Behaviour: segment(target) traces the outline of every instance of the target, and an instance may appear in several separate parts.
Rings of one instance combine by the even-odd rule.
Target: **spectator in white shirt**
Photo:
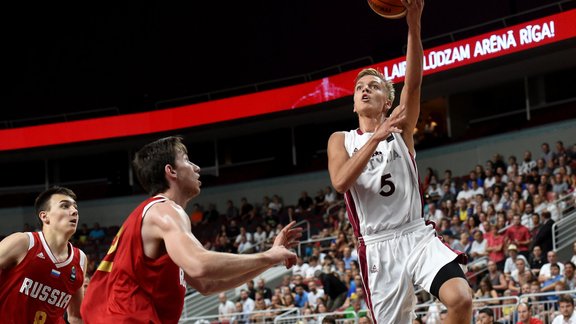
[[[532,168],[536,167],[536,161],[533,160],[531,151],[525,151],[524,156],[524,158],[519,168],[519,174],[522,175],[527,175],[531,172]]]
[[[552,324],[576,324],[576,313],[574,313],[574,301],[572,297],[568,295],[561,295],[558,301],[560,314],[552,321]]]
[[[304,262],[304,260],[302,257],[298,256],[296,266],[295,264],[292,268],[292,274],[293,276],[300,275],[304,277],[306,274],[308,267],[309,269],[309,264]]]
[[[557,255],[555,251],[550,251],[547,253],[547,257],[548,263],[543,264],[540,270],[538,279],[540,283],[542,283],[551,278],[551,274],[550,265],[555,263],[559,265],[560,269],[560,273],[564,273],[564,264],[560,262],[558,262],[557,257]]]
[[[229,321],[231,317],[230,314],[232,314],[236,312],[236,308],[234,303],[232,301],[228,300],[225,292],[221,292],[218,297],[220,302],[218,307],[219,317],[218,317],[220,322],[227,321]]]
[[[458,193],[456,199],[459,200],[463,198],[467,200],[465,201],[470,201],[473,195],[473,191],[469,188],[468,183],[465,181],[463,181],[462,184],[462,188]]]
[[[317,307],[319,299],[324,297],[324,290],[320,288],[318,288],[314,280],[311,280],[308,284],[309,291],[308,294],[308,302],[310,307],[314,309]]]
[[[257,225],[256,230],[253,234],[253,240],[258,249],[260,249],[262,244],[266,241],[267,237],[267,233],[264,231],[262,226],[261,225]]]
[[[322,265],[320,264],[318,256],[314,255],[313,255],[308,258],[308,268],[304,274],[304,278],[305,282],[310,282],[308,281],[314,280],[314,273],[318,270],[322,270]]]
[[[518,249],[516,245],[515,244],[512,244],[508,245],[508,256],[506,259],[504,267],[504,274],[506,275],[510,275],[513,271],[517,270],[516,265],[516,260],[519,258],[524,260],[525,265],[528,270],[530,269],[529,264],[526,258],[522,255],[518,253]]]

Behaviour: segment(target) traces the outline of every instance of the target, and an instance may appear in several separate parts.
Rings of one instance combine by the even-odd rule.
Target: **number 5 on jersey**
[[[395,186],[393,182],[390,180],[391,176],[391,174],[389,173],[384,175],[381,178],[381,189],[379,193],[382,196],[387,197],[393,194],[395,190]]]

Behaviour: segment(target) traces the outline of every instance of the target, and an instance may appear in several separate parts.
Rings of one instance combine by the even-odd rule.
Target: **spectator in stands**
[[[479,180],[477,181],[473,181],[471,186],[470,188],[472,192],[472,196],[470,200],[472,201],[474,200],[476,196],[480,195],[483,198],[485,193],[484,188],[478,184]],[[483,201],[483,199],[481,200]]]
[[[229,221],[234,219],[234,220],[238,218],[239,214],[239,210],[238,209],[234,204],[232,200],[227,200],[226,207],[225,215],[227,220]]]
[[[475,264],[472,265],[473,271],[477,271],[485,267],[487,263],[487,260],[483,261],[480,261],[481,258],[485,257],[489,254],[486,249],[487,247],[487,242],[484,238],[483,234],[480,230],[476,230],[473,235],[474,239],[472,243],[470,251],[470,255]]]
[[[331,273],[325,273],[321,271],[317,271],[314,276],[322,283],[322,287],[324,290],[326,298],[327,296],[326,306],[329,311],[333,311],[339,308],[345,301],[348,290],[347,286],[339,279],[335,275]]]
[[[533,213],[534,213],[532,204],[530,204],[526,203],[524,207],[524,212],[521,216],[521,224],[528,228],[530,230],[534,229],[534,225],[532,221],[532,217]]]
[[[268,287],[266,285],[265,279],[261,277],[259,278],[258,279],[256,285],[256,291],[261,293],[264,299],[266,299],[269,301],[271,300],[272,294],[272,290]]]
[[[443,240],[449,245],[451,249],[460,251],[464,252],[464,247],[450,229],[446,229],[448,230],[445,230],[441,233],[442,235]]]
[[[440,199],[437,203],[440,207],[444,202],[444,205],[447,201],[451,201],[452,203],[456,200],[456,196],[452,190],[450,190],[450,184],[446,182],[442,184],[442,190],[443,194],[440,198]]]
[[[487,307],[479,310],[477,315],[476,318],[476,324],[492,324],[499,323],[494,321],[494,314],[492,309]]]
[[[473,197],[473,192],[469,186],[468,182],[464,181],[463,181],[461,186],[461,190],[458,193],[456,197],[457,201],[460,202],[463,198],[466,203]]]
[[[532,213],[531,220],[531,224],[530,222],[531,227],[529,227],[532,240],[534,239],[540,228],[541,224],[540,219],[540,215],[536,213]]]
[[[335,192],[331,186],[326,186],[324,192],[325,209],[326,208],[328,208],[332,206],[337,200],[337,193]]]
[[[267,322],[267,318],[273,314],[271,312],[267,312],[268,307],[264,298],[258,293],[257,292],[256,296],[254,308],[249,318],[249,322],[252,323],[265,323]]]
[[[211,224],[215,222],[217,222],[220,217],[220,214],[216,207],[217,206],[213,203],[209,203],[208,205],[208,209],[205,211],[203,219],[203,224]]]
[[[219,315],[218,318],[220,322],[226,321],[230,321],[231,317],[233,316],[230,315],[236,312],[236,308],[234,303],[228,299],[225,292],[221,292],[218,296],[219,300],[218,311]]]
[[[532,159],[532,155],[531,151],[527,150],[528,151],[525,151],[523,160],[520,165],[518,170],[520,175],[527,175],[531,170],[537,166],[537,162]]]
[[[512,224],[506,231],[506,237],[508,242],[516,245],[518,249],[518,253],[523,255],[527,260],[529,256],[531,239],[529,229],[521,224],[521,217],[519,214],[515,214],[512,220]]]
[[[569,261],[567,261],[564,265],[564,275],[562,280],[567,288],[567,290],[575,290],[576,288],[576,278],[575,274],[576,266],[573,262]]]
[[[544,211],[540,213],[541,219],[541,224],[536,234],[532,240],[532,246],[536,246],[536,245],[540,246],[544,255],[548,255],[546,254],[553,249],[552,232],[552,227],[555,221],[551,219],[551,213],[547,211]]]
[[[250,297],[249,296],[249,291],[246,289],[242,289],[240,293],[240,301],[242,304],[242,311],[245,320],[248,320],[251,314],[255,307],[255,300]]]
[[[510,277],[508,288],[515,296],[521,294],[521,290],[522,286],[531,282],[536,279],[532,273],[527,267],[526,261],[521,258],[517,258],[515,262],[516,269],[511,272]]]
[[[484,180],[483,187],[485,191],[492,188],[495,182],[496,182],[496,178],[494,172],[495,171],[491,168],[489,168],[485,170],[485,176]]]
[[[241,240],[243,236],[245,237],[246,241],[252,243],[253,241],[253,237],[252,233],[248,232],[245,226],[240,226],[239,230],[239,234],[234,238],[234,246],[237,247],[240,243]]]
[[[491,281],[485,277],[479,282],[479,287],[475,293],[474,298],[478,300],[486,300],[481,302],[475,302],[476,305],[484,305],[482,306],[491,305],[495,305],[501,303],[496,299],[499,297],[497,291],[493,287]]]
[[[319,189],[314,197],[314,213],[317,215],[321,214],[325,207],[326,206],[325,197],[324,191],[321,189]]]
[[[296,264],[292,268],[292,275],[294,276],[299,275],[304,276],[309,266],[309,264],[300,256],[298,256]]]
[[[557,167],[553,170],[552,174],[556,174],[559,173],[563,175],[563,176],[568,175],[568,176],[572,175],[572,168],[568,161],[568,158],[564,156],[560,156],[558,159],[558,163]]]
[[[304,276],[304,281],[307,282],[313,281],[315,277],[314,278],[314,273],[318,270],[322,270],[322,266],[319,261],[319,259],[317,255],[311,255],[308,259],[308,268],[305,272],[303,276]]]
[[[351,269],[351,262],[354,261],[358,261],[358,256],[356,252],[353,253],[353,249],[349,246],[345,246],[343,252],[342,260],[344,261],[345,267],[347,270]]]
[[[358,324],[372,324],[372,322],[370,318],[369,318],[365,315],[366,316],[361,316],[358,320]]]
[[[239,212],[240,218],[242,222],[248,222],[248,223],[252,221],[256,215],[255,214],[255,210],[254,206],[247,201],[247,198],[243,197],[242,197],[240,201]]]
[[[271,200],[268,205],[268,210],[270,210],[271,211],[273,215],[278,215],[281,211],[283,207],[282,201],[280,197],[276,194],[274,195],[273,195]]]
[[[558,261],[557,257],[557,253],[554,251],[549,251],[547,254],[547,260],[548,262],[543,265],[542,266],[540,270],[538,279],[540,283],[544,283],[544,282],[552,277],[552,273],[551,268],[552,264],[557,264],[559,268],[559,273],[563,273],[564,271],[564,265]]]
[[[438,183],[436,179],[434,177],[430,183],[426,193],[432,203],[436,203],[444,194],[444,192],[442,188]]]
[[[573,252],[572,252],[573,254],[571,258],[571,262],[575,264],[576,264],[576,242],[574,242],[573,245]]]
[[[555,148],[554,157],[555,159],[559,159],[561,157],[567,157],[568,155],[566,148],[564,146],[563,141],[559,140],[555,143]]]
[[[535,246],[532,248],[532,252],[529,257],[529,263],[531,271],[537,276],[539,276],[539,273],[541,268],[544,263],[544,259],[542,254],[542,250],[539,246]]]
[[[286,293],[285,292],[282,296],[282,301],[285,308],[292,308],[296,307],[294,295],[290,292]]]
[[[500,225],[496,224],[496,225],[490,227],[489,235],[486,235],[486,239],[487,243],[486,250],[488,253],[488,259],[496,264],[498,270],[503,270],[504,268],[506,257],[504,252],[505,248],[505,237],[506,236],[502,235]],[[488,222],[485,226],[490,226]]]
[[[301,194],[300,198],[298,200],[296,207],[296,212],[299,213],[303,213],[310,212],[314,204],[314,203],[311,197],[310,198],[307,191],[302,191]]]
[[[547,279],[542,282],[541,287],[541,291],[544,292],[552,291],[556,290],[556,283],[561,282],[562,282],[564,278],[562,272],[558,263],[552,263],[550,266],[550,275]]]
[[[443,183],[441,184],[448,184],[449,186],[449,190],[452,194],[456,194],[456,182],[454,178],[453,179],[452,170],[450,169],[446,169],[444,172],[444,176],[441,182]],[[447,191],[448,190],[444,190],[445,194]]]
[[[427,167],[426,170],[423,181],[422,182],[422,188],[424,192],[428,192],[427,191],[432,181],[436,181],[437,183],[437,179],[436,172],[431,167]]]
[[[576,315],[574,312],[574,301],[572,296],[566,295],[561,295],[558,302],[559,306],[560,315],[559,315],[551,322],[553,324],[576,323]]]
[[[436,203],[432,202],[431,202],[427,204],[428,208],[428,209],[424,217],[427,220],[433,221],[435,224],[439,224],[441,219],[445,217],[442,211],[436,207]]]
[[[560,173],[555,173],[553,179],[552,191],[559,197],[565,195],[568,191],[569,187],[567,182],[564,181],[564,176]]]
[[[318,288],[315,281],[313,280],[312,280],[308,282],[308,302],[310,307],[312,308],[316,308],[320,299],[324,298],[324,291],[322,288]]]
[[[528,265],[528,262],[526,258],[518,253],[518,249],[516,245],[514,244],[509,244],[507,249],[508,253],[508,257],[506,259],[504,267],[504,274],[508,276],[515,270],[516,270],[516,263],[517,259],[523,259],[525,265]]]
[[[553,160],[555,157],[554,153],[550,150],[550,147],[548,143],[546,142],[545,142],[541,144],[542,158],[547,162]]]
[[[235,315],[231,317],[230,322],[230,323],[235,324],[243,324],[247,323],[247,321],[243,313],[243,304],[239,301],[235,303],[235,311],[234,313]]]
[[[303,284],[299,284],[295,286],[294,303],[296,307],[301,308],[306,308],[309,306],[308,297],[308,293],[304,288]]]
[[[255,296],[256,292],[255,284],[253,279],[251,279],[246,282],[246,286],[245,291],[246,289],[248,293],[248,297],[252,299],[253,300],[255,300]]]
[[[518,320],[517,324],[543,324],[543,322],[539,319],[532,317],[532,308],[530,304],[531,303],[522,302],[517,305]]]
[[[259,223],[256,227],[256,231],[253,234],[253,240],[256,247],[258,251],[262,250],[264,242],[266,242],[267,237],[267,233],[263,230],[263,226]]]
[[[99,223],[98,222],[94,223],[94,226],[90,232],[88,239],[92,241],[99,242],[103,241],[106,236],[105,230],[101,228]]]
[[[497,268],[497,264],[493,261],[489,260],[487,265],[488,273],[482,278],[490,281],[493,288],[497,292],[498,296],[502,296],[504,292],[508,287],[508,283],[502,271]]]

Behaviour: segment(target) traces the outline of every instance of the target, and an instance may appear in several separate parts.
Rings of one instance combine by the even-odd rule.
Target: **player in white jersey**
[[[358,75],[355,82],[354,99],[354,110],[358,115],[360,128],[347,132],[335,132],[330,138],[328,144],[329,171],[333,187],[345,195],[349,218],[358,239],[358,252],[362,278],[367,295],[367,302],[375,323],[411,323],[414,316],[415,297],[414,286],[419,285],[437,297],[449,309],[445,323],[470,323],[472,318],[472,292],[458,261],[464,262],[464,256],[450,249],[437,237],[433,227],[426,224],[423,218],[423,206],[417,169],[414,159],[415,155],[413,133],[420,111],[420,97],[423,63],[423,52],[420,34],[420,21],[424,0],[414,0],[402,3],[407,7],[408,39],[406,62],[406,73],[399,106],[387,117],[394,98],[394,89],[391,81],[386,81],[382,73],[374,69],[364,69]]]

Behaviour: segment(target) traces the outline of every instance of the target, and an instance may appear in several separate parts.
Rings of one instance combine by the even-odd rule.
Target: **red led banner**
[[[360,69],[305,83],[241,96],[157,111],[34,126],[0,130],[0,151],[20,149],[154,133],[181,129],[300,108],[352,95],[353,80]],[[572,10],[554,15],[429,49],[424,52],[424,75],[455,68],[576,37],[576,10]],[[403,80],[405,69],[405,57],[373,64],[395,83]]]

